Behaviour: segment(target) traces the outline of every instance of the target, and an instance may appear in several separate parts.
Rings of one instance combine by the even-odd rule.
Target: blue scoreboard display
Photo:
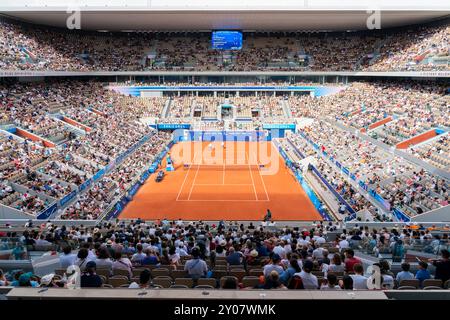
[[[214,31],[212,34],[212,49],[221,50],[240,50],[242,47],[242,33],[238,31]]]

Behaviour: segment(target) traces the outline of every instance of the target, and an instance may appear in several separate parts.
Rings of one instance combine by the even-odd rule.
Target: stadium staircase
[[[373,56],[367,63],[368,66],[373,65],[381,56],[380,52],[382,47],[393,37],[391,36],[387,36],[386,38],[378,40],[374,45],[374,51],[372,52]]]
[[[37,63],[38,61],[38,59],[36,55],[28,49],[25,47],[21,47],[20,50],[24,55],[25,57],[25,61],[28,63]]]
[[[284,114],[286,118],[291,119],[292,117],[292,112],[290,108],[289,102],[288,101],[283,99],[281,103],[282,103],[282,107]]]
[[[369,195],[367,191],[362,188],[357,182],[351,179],[346,179],[347,182],[352,185],[353,188],[359,192],[359,193],[376,207],[380,213],[384,214],[389,217],[395,219],[395,217],[382,206],[374,199]],[[324,160],[329,165],[333,168],[335,172],[342,172],[342,169],[337,167],[336,163],[333,161],[331,161],[321,152],[316,151],[316,154]],[[312,145],[312,144],[309,140],[304,139],[307,143]],[[302,134],[298,136],[302,138],[303,140],[303,138]]]
[[[395,155],[401,157],[410,162],[427,171],[432,172],[437,175],[445,179],[450,180],[450,172],[446,171],[433,166],[426,162],[403,151],[395,148],[394,153]],[[363,133],[358,136],[363,140],[368,141],[384,150],[386,152],[391,153],[393,152],[392,147],[376,139],[369,135]],[[345,126],[345,125],[330,118],[324,118],[325,121],[330,124],[353,134],[355,129]]]
[[[196,105],[196,101],[195,99],[192,101],[190,113],[190,118],[193,119],[194,117],[194,113]]]
[[[167,99],[164,105],[161,115],[162,118],[168,118],[170,114],[170,108],[173,102],[173,100],[171,99]]]
[[[54,120],[63,124],[67,130],[67,131],[72,133],[75,135],[79,136],[83,136],[87,133],[84,130],[65,121],[61,119],[63,117],[61,116],[54,116],[53,118]],[[63,143],[62,141],[61,143],[57,143],[59,144]]]

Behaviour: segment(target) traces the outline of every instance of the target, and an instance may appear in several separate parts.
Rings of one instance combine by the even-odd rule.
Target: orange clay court
[[[160,182],[155,181],[156,173],[149,178],[119,216],[123,219],[163,219],[175,220],[180,218],[184,220],[246,220],[261,221],[269,208],[272,213],[272,219],[278,221],[318,221],[322,218],[275,148],[270,142],[227,142],[223,144],[219,142],[181,142],[174,145],[169,153],[176,171],[166,172],[164,179]],[[165,170],[166,160],[158,170]]]

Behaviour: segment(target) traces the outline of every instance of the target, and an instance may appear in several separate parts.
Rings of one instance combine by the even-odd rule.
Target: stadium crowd
[[[243,71],[266,70],[303,70],[307,69],[329,71],[356,70],[391,71],[416,70],[449,70],[448,24],[447,20],[437,25],[408,27],[384,31],[345,33],[321,33],[316,35],[299,33],[285,34],[276,33],[270,34],[249,33],[244,35],[244,44],[242,49],[228,54],[210,48],[210,35],[203,33],[174,34],[166,33],[104,33],[84,31],[72,31],[54,28],[46,28],[2,18],[0,22],[0,69],[7,70],[104,71],[175,70],[222,70]]]
[[[74,226],[70,227],[56,226],[49,222],[38,228],[29,223],[21,235],[10,231],[10,236],[20,237],[16,252],[18,256],[22,255],[25,247],[46,247],[61,248],[53,254],[58,255],[59,265],[55,272],[41,277],[19,270],[0,274],[0,285],[27,287],[66,287],[72,285],[68,267],[75,265],[81,270],[81,287],[128,288],[137,289],[158,288],[187,288],[199,285],[204,288],[243,289],[371,290],[376,276],[370,269],[379,268],[382,290],[405,287],[415,289],[430,287],[437,288],[448,288],[450,276],[448,233],[438,233],[415,224],[371,229],[362,226],[346,229],[332,223],[314,223],[308,227],[292,227],[274,228],[221,221],[217,223],[170,221],[165,219],[151,223],[140,219],[129,222],[104,223],[93,227]],[[409,263],[406,259],[406,251],[420,246],[425,252],[432,252],[438,259],[423,259],[418,263]],[[376,258],[380,253],[392,255],[392,262]],[[394,262],[401,263],[401,271],[398,264],[394,267]],[[366,254],[373,258],[361,258]]]
[[[34,134],[42,139],[32,141],[29,135],[11,134],[2,136],[0,140],[2,155],[0,170],[2,182],[8,189],[0,201],[4,205],[36,215],[52,203],[70,193],[138,142],[145,136],[154,135],[145,145],[145,155],[139,153],[145,159],[155,156],[158,148],[167,141],[167,136],[160,134],[154,136],[155,131],[137,120],[141,117],[158,114],[162,108],[160,100],[127,97],[106,89],[99,82],[77,82],[63,81],[34,84],[15,84],[0,86],[2,114],[2,129],[17,128]],[[126,187],[141,168],[142,162],[136,159],[134,163],[126,161],[131,176],[123,175],[123,181],[118,181],[121,187]],[[56,147],[44,143],[45,138],[57,143]],[[63,135],[64,139],[52,139],[59,134]],[[70,118],[71,122],[64,122],[64,117]],[[94,188],[97,197],[100,191]],[[55,104],[51,103],[57,101],[56,111]]]

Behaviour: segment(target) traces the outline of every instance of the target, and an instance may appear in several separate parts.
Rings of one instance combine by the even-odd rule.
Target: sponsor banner
[[[121,203],[119,200],[119,203],[118,201],[107,215],[106,218],[106,220],[109,220],[113,218],[117,218],[117,216],[121,213],[124,208]]]
[[[149,171],[151,173],[157,172],[156,171],[158,167],[158,162],[155,162],[150,166]]]
[[[409,222],[411,221],[410,217],[409,217],[399,209],[395,208],[393,210],[394,215],[400,220],[398,221]]]
[[[92,182],[92,181],[91,177],[90,179],[86,180],[84,183],[79,186],[79,191],[81,192],[90,186]]]
[[[368,187],[364,182],[360,180],[358,183],[362,189],[365,189],[363,190],[368,191]]]
[[[369,193],[373,198],[385,207],[386,210],[389,211],[391,210],[391,207],[389,203],[385,199],[375,192],[375,190],[370,190]]]
[[[146,171],[141,175],[140,180],[141,184],[145,182],[148,178],[150,176],[150,172],[148,170]]]
[[[56,202],[55,203],[43,211],[39,214],[37,215],[37,219],[42,220],[44,220],[50,218],[57,210],[58,206]]]
[[[77,191],[75,190],[74,190],[59,201],[59,206],[63,207],[66,204],[71,200],[77,195]]]
[[[311,165],[309,166],[313,169],[312,170],[321,180],[336,197],[339,201],[345,205],[347,209],[352,215],[356,213],[355,212],[354,210],[342,196],[332,187],[329,183],[320,173],[313,165]]]
[[[172,124],[166,123],[164,124],[157,124],[156,127],[159,130],[168,130],[185,129],[190,129],[191,127],[191,125],[189,124]]]
[[[338,168],[341,169],[342,167],[340,163],[336,161],[335,163]]]
[[[141,185],[138,181],[137,183],[136,183],[130,188],[129,193],[128,191],[129,196],[133,197],[137,192],[139,189]]]
[[[103,169],[99,170],[92,178],[93,181],[96,181],[100,179],[106,171],[104,167]]]
[[[316,209],[325,221],[330,221],[334,220],[330,217],[325,209],[325,207],[317,196],[304,179],[299,170],[294,170],[296,169],[291,168],[294,172],[295,176]]]
[[[349,169],[345,167],[343,167],[342,170],[346,175],[349,175]]]
[[[295,131],[296,127],[296,125],[294,124],[263,124],[263,129],[267,130],[276,129],[284,129],[291,130]]]

